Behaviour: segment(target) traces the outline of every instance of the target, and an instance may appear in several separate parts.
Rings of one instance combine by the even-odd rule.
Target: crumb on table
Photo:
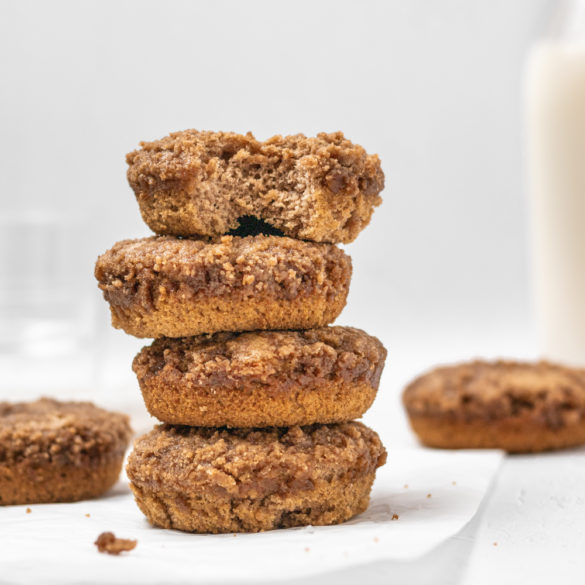
[[[26,510],[26,514],[30,514],[32,511],[30,507],[27,507]]]
[[[399,515],[395,513],[393,513],[391,520],[397,520],[399,519]]]
[[[116,538],[112,532],[103,532],[98,537],[94,544],[97,546],[99,552],[106,553],[114,555],[118,555],[122,552],[133,550],[137,546],[137,541],[135,540]]]

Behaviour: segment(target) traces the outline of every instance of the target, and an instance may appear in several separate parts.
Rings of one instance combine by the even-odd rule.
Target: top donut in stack
[[[264,221],[282,235],[297,239],[330,243],[350,243],[369,222],[374,207],[381,203],[380,193],[384,185],[384,177],[377,155],[368,155],[361,146],[354,145],[339,132],[308,138],[300,134],[286,137],[276,136],[260,143],[249,133],[244,136],[233,133],[186,130],[152,142],[141,143],[142,148],[127,155],[129,182],[136,195],[144,221],[158,235],[218,237],[241,227],[241,217],[252,217]]]
[[[277,136],[260,143],[252,135],[188,130],[145,144],[127,156],[129,183],[135,192],[144,220],[159,236],[120,242],[97,260],[96,276],[111,308],[113,325],[137,337],[188,337],[206,333],[282,329],[309,329],[333,323],[345,305],[351,274],[351,259],[334,244],[351,242],[368,223],[375,206],[379,205],[384,178],[378,157],[351,143],[339,132],[309,138],[299,135],[285,137]]]

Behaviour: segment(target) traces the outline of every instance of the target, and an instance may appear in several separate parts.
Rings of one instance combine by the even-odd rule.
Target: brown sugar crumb
[[[342,250],[332,244],[320,244],[287,238],[258,235],[247,237],[226,236],[209,240],[188,238],[180,239],[162,236],[120,241],[97,259],[95,275],[108,302],[134,302],[152,310],[162,287],[167,295],[177,291],[184,296],[200,298],[237,294],[247,299],[254,294],[254,284],[262,282],[273,296],[278,294],[289,299],[308,294],[324,286],[328,301],[332,302],[351,275],[350,259]]]
[[[32,511],[30,507],[27,507],[26,510],[26,514],[30,514]]]
[[[145,488],[158,484],[183,493],[187,491],[228,494],[240,498],[262,498],[277,492],[281,495],[305,490],[312,486],[328,482],[334,477],[352,479],[373,472],[386,461],[386,452],[377,434],[358,421],[338,424],[283,428],[273,427],[265,429],[245,428],[234,429],[160,425],[136,441],[128,461],[127,472],[131,482]],[[276,452],[278,456],[278,467],[271,464]]]
[[[98,537],[94,544],[97,546],[99,552],[114,555],[118,555],[122,552],[132,551],[137,546],[137,541],[135,540],[116,538],[112,532],[103,532]]]
[[[341,250],[332,244],[319,244],[282,237],[240,237],[226,236],[210,242],[200,240],[169,237],[153,237],[119,242],[97,259],[95,274],[106,301],[110,303],[113,325],[139,338],[182,337],[220,331],[249,331],[259,329],[306,329],[325,325],[335,320],[345,304],[351,276],[351,259]]]
[[[133,365],[134,370],[141,380],[164,375],[166,383],[183,386],[190,383],[190,391],[203,387],[225,387],[232,392],[250,385],[268,385],[280,389],[293,379],[300,387],[312,387],[330,382],[338,385],[346,381],[354,383],[365,382],[374,387],[378,387],[386,351],[378,339],[352,327],[331,326],[299,331],[259,331],[239,333],[224,332],[187,338],[160,338],[141,350]]]
[[[90,514],[88,512],[87,514],[86,512],[85,517],[90,518]]]
[[[399,515],[395,513],[393,514],[391,519],[393,520],[397,520],[399,519]]]
[[[425,496],[429,499],[433,496],[431,495],[433,494],[429,493]]]
[[[104,455],[109,456],[113,451],[123,453],[130,438],[131,432],[127,416],[101,409],[88,402],[62,402],[48,398],[42,398],[33,402],[0,402],[0,452],[3,464],[9,462],[21,462],[28,458],[32,467],[38,467],[40,463],[59,462],[80,466],[90,463],[95,457]]]
[[[438,367],[416,378],[405,389],[403,400],[410,415],[456,416],[464,420],[489,420],[495,418],[518,417],[529,412],[542,417],[552,427],[559,427],[573,417],[573,413],[582,411],[585,407],[585,369],[570,368],[545,361],[536,362],[494,361],[477,360],[453,365]]]

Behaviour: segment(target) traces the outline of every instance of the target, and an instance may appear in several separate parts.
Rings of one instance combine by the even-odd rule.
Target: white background
[[[124,155],[139,143],[185,128],[249,131],[262,139],[275,134],[343,130],[348,138],[380,155],[387,180],[383,204],[375,213],[371,224],[347,250],[353,258],[354,272],[348,305],[338,322],[363,328],[383,340],[390,354],[377,402],[366,417],[388,445],[413,443],[397,400],[403,386],[413,374],[438,362],[477,356],[537,357],[538,353],[532,314],[527,196],[524,179],[523,74],[529,47],[549,29],[553,0],[327,1],[108,2],[104,1],[3,2],[0,7],[0,217],[37,209],[82,222],[83,230],[74,247],[79,261],[69,277],[83,286],[96,309],[94,350],[99,359],[93,394],[100,403],[126,403],[142,409],[138,389],[128,364],[142,343],[114,330],[92,276],[95,258],[119,239],[148,234],[126,180]],[[553,578],[560,563],[570,577],[580,548],[585,509],[573,468],[583,457],[561,454],[557,457],[517,459],[507,463],[483,522],[427,559],[421,580],[442,571],[446,582],[456,582],[471,554],[470,583],[505,581],[504,576]],[[14,399],[8,377],[2,376],[0,399]],[[18,259],[20,242],[14,239],[8,247]],[[373,567],[369,577],[389,575],[381,567]],[[474,531],[479,531],[478,545],[470,552]],[[347,582],[361,578],[361,573],[350,573]],[[510,572],[517,558],[523,566]]]
[[[502,1],[297,1],[293,3],[273,1],[157,2],[3,2],[0,23],[1,211],[36,208],[55,210],[64,215],[84,213],[91,224],[79,246],[87,260],[80,278],[90,278],[95,257],[119,239],[148,233],[126,181],[124,155],[141,141],[158,138],[173,130],[188,128],[252,131],[261,139],[279,133],[343,130],[350,139],[379,154],[388,180],[383,202],[369,227],[349,249],[355,269],[349,305],[340,320],[385,336],[390,346],[398,346],[405,337],[438,338],[443,345],[478,328],[497,333],[510,328],[527,330],[531,327],[527,245],[526,198],[523,184],[522,95],[524,65],[529,45],[546,30],[552,3],[541,0]],[[108,330],[105,306],[101,308],[100,322],[110,344],[120,342],[122,335]]]

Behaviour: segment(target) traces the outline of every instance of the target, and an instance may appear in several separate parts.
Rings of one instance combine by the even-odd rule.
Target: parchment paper
[[[124,478],[104,497],[97,500],[68,504],[31,505],[31,513],[26,513],[27,506],[0,507],[0,583],[20,584],[27,583],[64,585],[84,583],[133,584],[148,585],[159,583],[251,583],[284,581],[378,560],[408,561],[420,557],[460,530],[474,516],[500,465],[502,454],[496,451],[452,452],[414,448],[389,451],[388,463],[378,471],[369,510],[346,524],[328,527],[308,527],[242,535],[194,535],[150,527],[135,505]],[[134,550],[116,557],[98,553],[93,543],[102,531],[113,531],[118,537],[137,539],[139,544]]]

